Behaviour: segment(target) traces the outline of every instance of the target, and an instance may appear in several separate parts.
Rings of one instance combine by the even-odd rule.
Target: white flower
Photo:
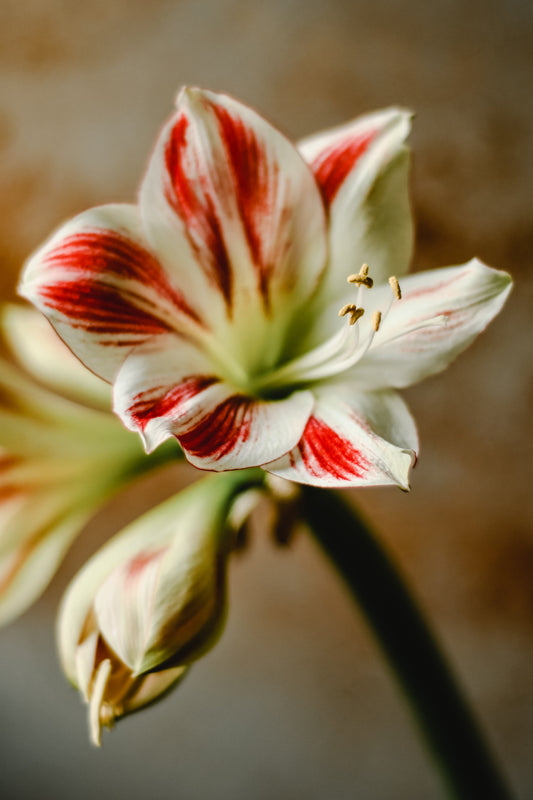
[[[284,478],[320,486],[352,486],[393,483],[408,488],[408,473],[417,449],[416,429],[407,407],[395,391],[442,369],[498,314],[510,290],[510,277],[474,260],[465,265],[403,277],[410,259],[412,235],[407,189],[408,156],[404,141],[409,129],[409,114],[394,108],[366,116],[295,146],[253,111],[228,96],[187,88],[178,97],[177,109],[160,134],[141,187],[138,205],[108,205],[83,213],[62,227],[27,263],[20,292],[44,312],[70,347],[91,370],[114,384],[114,407],[127,427],[142,434],[148,452],[175,435],[190,462],[201,469],[222,470],[258,466]]]

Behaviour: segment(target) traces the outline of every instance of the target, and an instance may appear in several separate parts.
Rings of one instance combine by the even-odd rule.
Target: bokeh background
[[[251,104],[295,138],[389,104],[403,104],[416,110],[412,191],[417,224],[416,269],[463,262],[474,255],[513,272],[517,286],[503,314],[450,371],[408,391],[407,396],[420,428],[422,450],[410,496],[393,489],[360,491],[354,496],[402,567],[426,609],[519,796],[533,796],[533,543],[531,489],[532,152],[533,107],[531,101],[533,5],[524,0],[434,0],[423,4],[401,0],[86,0],[0,0],[0,290],[11,299],[21,262],[61,220],[96,203],[132,200],[157,129],[170,112],[177,88],[186,82],[232,93]],[[0,634],[0,794],[4,799],[60,800],[120,797],[191,800],[317,800],[324,798],[370,800],[439,800],[443,793],[408,711],[360,615],[354,610],[334,574],[304,530],[288,550],[276,549],[259,529],[248,552],[232,565],[229,625],[220,643],[167,701],[120,724],[98,752],[88,745],[84,709],[57,669],[53,637],[54,608],[68,579],[99,542],[192,475],[186,466],[149,480],[114,502],[94,521],[66,561],[55,584],[33,610]]]

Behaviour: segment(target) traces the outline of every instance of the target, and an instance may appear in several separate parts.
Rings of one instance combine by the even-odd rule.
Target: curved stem
[[[449,796],[461,800],[511,800],[512,796],[490,753],[475,719],[435,639],[398,572],[375,538],[350,506],[335,493],[305,486],[302,492],[302,509],[304,518],[321,546],[335,566],[364,613],[405,694],[449,791]]]

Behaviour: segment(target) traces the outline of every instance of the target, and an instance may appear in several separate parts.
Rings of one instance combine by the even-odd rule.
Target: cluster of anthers
[[[355,284],[359,289],[356,303],[350,303],[343,306],[339,311],[339,317],[343,317],[349,314],[349,325],[352,326],[364,315],[365,310],[362,306],[363,292],[364,288],[371,289],[373,286],[373,280],[369,275],[369,265],[365,263],[357,274],[352,274],[347,277],[347,282],[351,284]],[[373,332],[371,335],[368,345],[369,347],[374,335],[379,330],[382,319],[386,317],[394,299],[400,300],[402,296],[400,286],[398,280],[395,276],[390,276],[389,283],[393,292],[393,297],[387,310],[383,313],[378,310],[374,311],[372,315],[371,322]]]
[[[256,382],[257,386],[262,389],[289,384],[308,384],[313,381],[318,381],[338,375],[353,367],[369,350],[376,334],[385,320],[395,300],[400,300],[402,295],[398,279],[392,275],[388,281],[392,291],[389,303],[383,311],[375,310],[371,316],[371,327],[366,340],[360,341],[360,327],[352,328],[365,314],[363,299],[365,290],[370,290],[375,283],[369,274],[369,265],[365,263],[357,274],[352,274],[347,277],[347,282],[358,287],[356,302],[344,305],[338,312],[339,317],[349,316],[348,325],[343,327],[321,345],[309,352],[283,365]],[[440,316],[424,324],[441,324],[446,320]]]

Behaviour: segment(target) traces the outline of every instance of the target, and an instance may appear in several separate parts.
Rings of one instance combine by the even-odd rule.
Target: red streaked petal
[[[391,108],[368,114],[335,128],[311,136],[299,142],[299,150],[309,164],[321,189],[325,201],[329,208],[337,199],[340,191],[346,192],[349,185],[358,184],[361,189],[367,189],[385,160],[390,159],[409,131],[409,114],[399,109]],[[392,134],[392,141],[387,142],[386,152],[379,152],[384,142]],[[374,164],[370,163],[377,158],[378,162]]]
[[[140,195],[141,211],[148,239],[176,273],[191,283],[193,293],[209,303],[212,316],[241,324],[243,315],[238,312],[252,308],[262,317],[273,320],[280,306],[286,311],[288,296],[299,307],[313,292],[325,265],[326,245],[324,208],[313,176],[294,146],[274,128],[249,108],[226,96],[190,89],[179,95],[177,112],[163,130],[149,165]],[[200,266],[191,275],[192,262]]]
[[[319,480],[349,481],[364,478],[370,465],[360,450],[355,447],[349,439],[340,434],[318,417],[312,416],[308,422],[301,440],[297,446],[298,455],[310,476]]]
[[[314,400],[312,394],[306,391],[296,392],[285,399],[276,401],[265,401],[233,393],[231,387],[221,384],[209,397],[199,398],[196,414],[182,427],[186,429],[175,433],[189,461],[198,468],[217,471],[258,466],[277,458],[292,449],[301,436],[312,409]]]
[[[365,153],[372,141],[376,138],[378,131],[375,127],[371,127],[367,130],[354,131],[352,135],[339,136],[332,141],[325,145],[324,149],[315,154],[310,165],[318,182],[327,206],[330,207],[342,184],[354,168],[361,156]]]
[[[210,94],[204,99],[205,107],[216,119],[219,136],[228,162],[235,204],[248,250],[256,285],[266,310],[270,311],[276,292],[292,293],[304,276],[306,281],[302,284],[306,298],[312,292],[325,261],[325,238],[321,241],[323,210],[307,167],[291,143],[248,108],[228,98]],[[302,299],[296,296],[295,300],[299,305]]]
[[[165,174],[164,197],[169,207],[184,223],[183,231],[193,252],[209,283],[222,297],[226,305],[231,308],[233,301],[234,281],[227,244],[223,234],[221,218],[216,201],[216,187],[210,186],[205,176],[201,176],[201,156],[198,145],[194,140],[194,133],[190,132],[191,122],[186,113],[180,112],[170,129],[164,148],[164,164]]]
[[[157,386],[150,390],[138,394],[129,408],[132,421],[138,429],[144,433],[151,420],[156,418],[167,417],[171,414],[182,414],[181,410],[189,401],[220,380],[216,377],[203,375],[190,375],[183,379],[178,385],[169,387],[164,385]]]
[[[317,394],[317,402],[301,439],[293,450],[274,463],[263,465],[264,469],[285,479],[322,487],[339,487],[396,484],[408,489],[408,474],[417,444],[416,429],[403,401],[394,393],[359,394],[349,385],[334,385],[321,389]]]
[[[289,451],[299,439],[312,408],[314,398],[310,392],[297,392],[284,400],[269,402],[248,397],[222,381],[207,358],[191,344],[169,335],[138,348],[129,356],[117,377],[114,389],[114,408],[128,428],[141,434],[149,451],[171,436],[176,436],[191,463],[200,468],[212,470],[236,469],[260,465]]]
[[[137,214],[134,206],[110,205],[87,211],[67,223],[29,260],[24,272],[20,293],[32,302],[45,314],[74,353],[92,370],[107,380],[111,380],[130,349],[152,336],[164,334],[175,327],[190,330],[202,325],[199,316],[187,302],[183,294],[175,287],[159,262],[143,243],[138,229]]]
[[[131,352],[117,375],[113,390],[113,407],[127,428],[140,434],[144,441],[146,449],[150,452],[173,435],[176,421],[186,418],[197,397],[210,391],[220,380],[212,363],[196,345],[173,334],[168,334],[148,341]]]
[[[115,288],[93,280],[57,280],[38,288],[37,293],[41,304],[48,313],[56,312],[69,319],[74,328],[83,328],[87,334],[113,335],[117,337],[115,346],[130,346],[144,340],[149,336],[168,331],[170,327],[153,315],[137,307]]]
[[[300,150],[312,168],[329,210],[330,224],[330,263],[324,293],[336,301],[346,293],[346,276],[358,271],[363,263],[368,263],[374,281],[380,282],[392,274],[403,275],[408,268],[412,247],[412,226],[409,207],[407,178],[409,162],[404,144],[410,126],[409,113],[393,108],[366,115],[338,128],[313,136],[300,143]]]
[[[395,301],[377,333],[369,350],[353,369],[353,378],[364,389],[380,389],[386,386],[399,388],[410,385],[445,368],[457,355],[463,351],[500,311],[511,289],[512,283],[509,274],[488,267],[474,258],[465,265],[432,270],[404,277],[401,281],[402,299]],[[375,288],[369,293],[370,313],[382,297],[384,304],[389,302],[390,290],[388,286]]]

